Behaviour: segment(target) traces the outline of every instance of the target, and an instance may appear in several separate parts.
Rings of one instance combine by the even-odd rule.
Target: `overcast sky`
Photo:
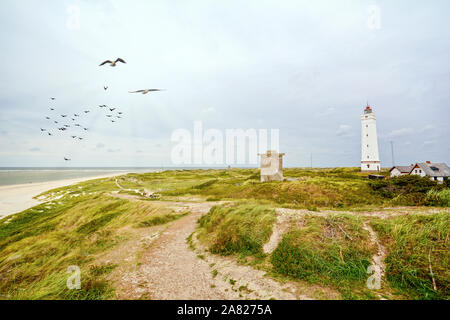
[[[367,100],[377,115],[380,155],[383,168],[391,165],[390,140],[395,142],[396,163],[405,165],[421,161],[450,162],[449,124],[450,78],[450,1],[421,1],[263,1],[53,1],[1,0],[0,8],[0,166],[171,166],[172,131],[182,128],[192,131],[194,121],[201,120],[204,128],[280,129],[280,150],[286,153],[285,166],[309,166],[312,152],[314,166],[360,166],[360,117]],[[91,109],[91,114],[82,114],[78,121],[90,131],[62,133],[44,116],[79,113]],[[112,124],[98,104],[105,104],[124,112],[123,118]],[[114,68],[98,66],[102,60],[124,58],[128,63]],[[127,91],[146,88],[165,88],[163,92],[134,95]],[[83,142],[69,138],[72,133],[84,137]],[[53,137],[40,132],[40,128],[52,130]],[[73,122],[59,117],[59,125]],[[72,158],[70,164],[64,163],[63,155]]]

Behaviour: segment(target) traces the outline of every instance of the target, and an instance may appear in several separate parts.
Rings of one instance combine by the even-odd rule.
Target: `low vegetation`
[[[387,219],[374,219],[372,225],[389,251],[385,261],[386,265],[386,276],[391,286],[407,297],[414,299],[450,299],[450,264],[449,245],[450,215],[447,211],[431,215],[410,215]]]
[[[107,276],[117,265],[99,263],[99,256],[128,241],[138,232],[150,232],[184,216],[190,212],[175,212],[165,203],[123,190],[146,190],[160,194],[163,201],[205,201],[232,200],[227,203],[213,208],[199,220],[198,238],[214,254],[237,256],[242,263],[253,263],[277,277],[308,282],[331,287],[341,292],[343,299],[374,298],[365,288],[366,270],[375,249],[370,242],[368,233],[361,227],[368,219],[342,213],[325,216],[308,215],[294,219],[275,250],[269,254],[263,254],[263,245],[270,239],[276,219],[274,207],[298,208],[319,211],[324,209],[361,211],[399,205],[449,207],[450,192],[446,184],[439,185],[427,179],[408,176],[385,180],[370,180],[356,168],[322,169],[295,169],[285,169],[286,182],[259,183],[259,169],[209,170],[178,170],[127,175],[116,178],[98,179],[49,191],[37,196],[47,202],[0,221],[0,298],[15,299],[108,299],[114,297],[114,290],[107,281]],[[445,212],[437,215],[416,215],[385,219],[372,218],[371,222],[388,251],[386,276],[389,286],[402,297],[422,299],[449,299],[448,243],[449,215]],[[82,278],[82,290],[67,290],[68,266],[80,266]],[[434,273],[435,289],[430,272],[430,263]],[[187,243],[194,249],[190,236]]]
[[[358,217],[347,215],[338,215],[326,217],[305,216],[299,220],[283,238],[278,246],[271,256],[271,262],[273,266],[273,271],[292,278],[306,280],[312,283],[318,283],[338,289],[346,299],[352,299],[360,297],[369,298],[373,297],[365,286],[367,278],[367,269],[370,264],[371,258],[375,251],[374,245],[370,240],[369,233],[363,229],[362,220]]]
[[[262,245],[267,242],[272,232],[272,227],[275,220],[275,211],[268,206],[251,202],[224,206],[216,206],[211,209],[209,213],[201,217],[199,221],[199,226],[201,231],[199,235],[200,240],[206,240],[209,244],[209,248],[211,252],[223,255],[228,255],[238,253],[243,256],[250,255],[262,254]]]
[[[0,221],[0,298],[17,299],[107,299],[113,297],[114,291],[104,278],[116,265],[98,265],[96,261],[98,256],[133,237],[133,227],[150,227],[157,224],[163,224],[178,218],[188,213],[177,214],[166,208],[153,202],[141,201],[134,202],[109,196],[103,193],[90,195],[76,186],[71,189],[65,189],[68,193],[58,200],[45,203]],[[77,266],[81,269],[82,285],[81,290],[67,290],[66,281],[70,275],[66,269],[71,266]],[[72,189],[79,190],[79,195],[75,197]],[[93,187],[84,182],[88,189]]]
[[[450,189],[447,188],[445,184],[438,184],[426,177],[422,177],[414,175],[407,175],[390,179],[382,180],[374,180],[369,182],[369,185],[374,192],[387,199],[390,199],[392,204],[399,205],[403,205],[418,206],[427,204],[428,205],[438,205],[448,206],[448,202]]]

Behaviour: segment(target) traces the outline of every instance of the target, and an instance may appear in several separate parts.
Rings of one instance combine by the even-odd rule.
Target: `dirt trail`
[[[195,241],[195,236],[192,236],[195,249],[186,240],[196,229],[198,218],[207,213],[211,207],[218,203],[193,203],[167,202],[168,206],[177,211],[190,210],[191,214],[172,223],[157,237],[139,260],[139,264],[134,264],[125,271],[115,275],[112,279],[115,283],[117,298],[125,299],[221,299],[312,299],[311,296],[319,297],[324,296],[338,299],[339,295],[327,289],[298,283],[290,283],[282,284],[265,276],[265,272],[257,270],[249,266],[239,265],[231,258],[226,258],[210,254]]]
[[[153,243],[141,259],[140,265],[122,275],[116,286],[119,299],[137,299],[141,298],[152,299],[225,299],[229,298],[219,290],[211,287],[211,273],[208,264],[197,257],[193,251],[189,249],[185,239],[195,230],[197,219],[211,208],[212,203],[186,204],[192,213],[185,217],[172,223]],[[180,206],[175,203],[170,205]]]
[[[386,250],[380,242],[376,233],[371,227],[368,223],[364,223],[363,228],[369,232],[371,241],[377,248],[377,252],[373,255],[372,260],[372,264],[374,275],[379,279],[380,289],[382,289],[384,281],[385,273],[385,266],[384,261],[386,257]],[[385,300],[379,293],[375,293],[380,299]]]
[[[238,264],[234,257],[223,257],[211,254],[197,242],[195,232],[198,219],[209,211],[218,202],[183,202],[157,201],[178,212],[190,210],[191,214],[169,224],[148,240],[145,250],[140,253],[138,259],[119,272],[113,272],[111,280],[115,283],[117,299],[197,299],[201,300],[216,299],[340,299],[340,294],[334,290],[297,281],[293,282],[281,283],[267,276],[265,272],[246,265]],[[284,233],[288,230],[293,218],[307,214],[321,216],[339,213],[332,211],[313,212],[306,210],[298,210],[279,208],[277,212],[277,222],[269,242],[264,245],[264,251],[269,254],[276,248]],[[371,240],[378,248],[377,252],[373,257],[373,264],[377,267],[381,280],[384,276],[384,260],[386,253],[379,241],[376,234],[369,225],[365,223],[364,227],[370,234]],[[364,216],[375,216],[383,218],[397,213],[383,212],[374,212],[360,213],[344,212]],[[137,202],[138,197],[127,195],[114,194]],[[190,242],[186,239],[192,234]],[[382,298],[378,292],[377,297]]]
[[[292,218],[284,215],[277,215],[277,220],[275,224],[274,225],[272,234],[269,240],[263,247],[263,252],[267,254],[269,254],[273,252],[276,248],[281,240],[285,232],[287,232],[290,226],[290,225]]]

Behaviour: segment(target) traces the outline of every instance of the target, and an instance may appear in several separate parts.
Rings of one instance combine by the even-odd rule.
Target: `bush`
[[[450,189],[445,189],[440,191],[432,190],[429,191],[426,196],[425,203],[427,205],[433,206],[437,206],[450,207]]]
[[[371,189],[383,197],[393,200],[394,204],[413,205],[424,205],[427,193],[432,190],[442,190],[445,186],[440,185],[426,177],[422,177],[414,175],[407,175],[384,180],[375,180],[368,182]]]

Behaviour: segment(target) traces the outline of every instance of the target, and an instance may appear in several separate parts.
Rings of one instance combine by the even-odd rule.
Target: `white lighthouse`
[[[362,153],[361,164],[361,172],[379,172],[381,167],[380,164],[379,154],[377,133],[376,124],[376,116],[368,104],[364,111],[364,115],[361,115],[362,134],[361,155]]]

